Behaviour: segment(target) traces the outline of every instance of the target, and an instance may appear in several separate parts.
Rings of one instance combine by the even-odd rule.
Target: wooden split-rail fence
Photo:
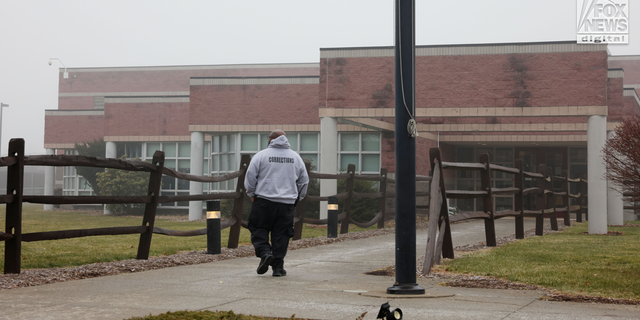
[[[450,224],[454,222],[475,219],[483,219],[485,227],[486,246],[497,246],[494,220],[506,217],[515,217],[515,234],[517,239],[524,239],[524,217],[531,216],[536,218],[535,235],[543,235],[543,220],[545,216],[549,217],[552,230],[558,230],[557,214],[562,214],[566,226],[570,225],[570,213],[575,212],[577,222],[582,222],[583,213],[588,219],[587,204],[587,179],[570,179],[564,170],[560,176],[553,175],[551,169],[543,164],[539,165],[537,173],[523,171],[523,163],[521,159],[516,159],[514,168],[490,164],[488,154],[480,155],[479,163],[442,162],[439,148],[432,148],[430,152],[432,175],[427,247],[423,267],[423,274],[428,274],[434,264],[440,264],[440,258],[454,258],[454,250],[452,240]],[[460,170],[476,170],[480,172],[481,190],[472,191],[464,190],[446,190],[443,175],[443,169]],[[482,211],[470,212],[462,212],[450,217],[446,199],[471,199],[482,198]],[[514,194],[514,210],[494,211],[493,195]],[[514,187],[502,188],[493,188],[491,182],[493,171],[500,172],[513,175]],[[524,197],[529,194],[535,194],[535,208],[524,208]],[[525,178],[533,178],[536,182],[536,187],[524,188]],[[570,194],[570,183],[577,184],[578,194]],[[562,192],[554,192],[554,186],[562,185]],[[562,198],[563,206],[556,206],[558,196]],[[574,199],[575,205],[571,205],[570,199]]]
[[[184,231],[170,230],[154,226],[157,207],[161,203],[184,201],[198,201],[234,199],[230,218],[221,222],[221,229],[230,228],[227,248],[238,248],[241,227],[247,227],[247,222],[242,220],[245,199],[244,178],[251,156],[242,155],[239,170],[222,176],[197,176],[179,172],[164,167],[164,152],[156,151],[151,162],[66,155],[52,155],[24,156],[24,139],[11,139],[8,156],[0,158],[0,166],[7,166],[7,195],[0,195],[0,203],[6,204],[6,232],[0,232],[0,241],[5,241],[4,273],[20,273],[21,243],[103,235],[140,234],[137,259],[148,259],[153,233],[171,236],[195,236],[207,234],[207,229]],[[557,229],[556,213],[564,212],[565,224],[569,223],[569,212],[577,211],[577,221],[581,221],[582,213],[586,214],[586,181],[581,179],[568,179],[565,174],[559,177],[549,175],[546,168],[541,167],[538,173],[522,172],[522,161],[516,160],[516,169],[489,164],[487,155],[481,156],[481,163],[457,163],[441,162],[439,149],[431,149],[432,176],[417,176],[416,181],[429,182],[431,191],[418,191],[416,197],[429,197],[430,205],[417,205],[417,213],[429,213],[429,240],[424,270],[428,273],[432,262],[439,263],[440,256],[454,258],[449,223],[470,219],[484,219],[488,246],[495,246],[496,242],[493,220],[509,216],[516,216],[516,236],[522,238],[524,232],[522,218],[528,215],[536,215],[536,234],[541,235],[543,215],[548,214],[553,228]],[[23,180],[24,166],[82,166],[148,172],[150,176],[147,196],[47,196],[23,194]],[[141,225],[129,226],[22,233],[22,202],[46,204],[117,204],[136,203],[145,204]],[[355,165],[350,164],[346,173],[338,174],[328,174],[309,172],[309,162],[305,165],[311,179],[346,179],[346,191],[334,196],[345,202],[338,216],[341,234],[347,233],[350,223],[364,228],[376,225],[381,229],[390,217],[386,209],[387,199],[395,198],[394,192],[387,189],[388,185],[396,182],[387,176],[387,170],[383,168],[380,175],[355,175]],[[222,182],[238,178],[235,192],[192,195],[160,196],[162,175],[203,183]],[[445,190],[442,169],[481,170],[483,191]],[[308,201],[327,201],[329,197],[307,195],[297,206],[294,224],[294,240],[301,239],[303,223],[327,225],[327,218],[322,220],[305,217],[305,207]],[[379,202],[379,211],[369,222],[358,222],[350,216],[353,200],[364,197]],[[484,212],[464,212],[450,217],[445,199],[483,197]],[[515,193],[515,211],[493,212],[492,195]],[[515,184],[513,188],[491,189],[491,170],[514,174]],[[582,196],[569,194],[568,190],[558,193],[551,192],[554,180],[581,183]],[[379,181],[379,192],[359,193],[354,191],[354,180]],[[522,197],[530,193],[537,193],[537,209],[525,210],[522,206]],[[568,198],[577,198],[581,205],[556,208],[554,198],[559,196]],[[523,177],[537,178],[539,183],[537,188],[523,189]],[[439,227],[440,231],[436,242],[435,236]]]
[[[26,242],[65,239],[90,236],[140,234],[137,259],[148,259],[153,233],[171,236],[195,236],[207,234],[207,229],[184,231],[170,230],[154,226],[157,208],[159,203],[183,201],[201,201],[225,199],[233,199],[233,206],[230,218],[221,222],[221,229],[230,228],[227,248],[238,248],[241,228],[247,226],[247,222],[242,220],[246,193],[244,189],[244,177],[250,161],[250,155],[242,155],[239,170],[222,176],[198,176],[183,173],[164,167],[164,153],[160,151],[155,152],[151,162],[66,155],[50,155],[24,156],[24,139],[12,139],[9,144],[9,156],[0,158],[0,166],[7,166],[7,195],[0,195],[0,203],[6,204],[6,225],[5,232],[0,232],[0,241],[5,241],[4,273],[20,273],[21,265],[21,243]],[[24,166],[82,166],[148,172],[150,176],[147,196],[47,196],[23,194],[23,178]],[[22,202],[45,204],[117,204],[136,203],[145,204],[141,225],[135,226],[111,227],[26,233],[22,232]],[[382,169],[380,176],[364,176],[355,174],[355,165],[349,165],[347,173],[334,175],[309,172],[309,163],[305,163],[311,179],[346,179],[346,191],[335,196],[344,200],[344,205],[338,219],[341,223],[341,233],[347,233],[350,223],[362,227],[367,227],[377,224],[377,228],[383,228],[388,215],[385,209],[386,199],[395,197],[393,193],[387,191],[387,184],[395,182],[388,178],[386,169]],[[162,174],[185,180],[205,183],[226,181],[238,178],[235,192],[192,195],[160,196]],[[366,198],[378,201],[380,210],[370,222],[357,222],[350,215],[353,199]],[[327,224],[327,219],[319,220],[305,217],[305,206],[308,201],[325,201],[329,198],[308,195],[297,205],[294,229],[294,240],[302,238],[303,223],[320,224]],[[354,180],[378,181],[381,185],[378,193],[354,193]],[[431,178],[422,176],[416,180],[427,181]],[[416,196],[428,196],[427,191]]]

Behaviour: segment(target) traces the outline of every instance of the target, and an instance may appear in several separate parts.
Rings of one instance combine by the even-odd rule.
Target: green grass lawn
[[[435,270],[448,270],[455,273],[465,273],[503,278],[512,281],[538,285],[559,290],[566,293],[582,294],[594,296],[633,299],[640,299],[640,227],[609,227],[608,230],[622,232],[622,235],[590,235],[582,233],[589,231],[587,222],[576,224],[562,232],[549,234],[541,237],[532,237],[492,249],[447,261]]]
[[[90,263],[132,259],[136,258],[139,239],[139,235],[121,235],[117,236],[98,236],[46,241],[22,242],[22,269],[76,266]],[[32,204],[23,204],[23,233],[63,230],[124,226],[137,226],[142,224],[142,216],[132,217],[110,215],[104,215],[99,212],[77,211],[43,211],[42,205]],[[197,251],[206,250],[206,235],[190,237],[178,237],[154,234],[151,241],[150,256],[158,256],[169,255],[184,251]],[[176,221],[157,216],[154,226],[176,230],[194,230],[206,228],[206,222]],[[326,236],[326,229],[305,227],[302,234],[303,238]],[[240,236],[240,245],[250,244],[250,232],[243,227]],[[0,230],[5,231],[5,205],[0,205]],[[4,272],[4,241],[0,241],[0,272]],[[227,246],[229,229],[222,230],[222,246]],[[355,232],[364,230],[356,227],[349,232]]]

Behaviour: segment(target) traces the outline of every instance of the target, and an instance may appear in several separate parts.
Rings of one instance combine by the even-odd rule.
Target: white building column
[[[191,132],[191,151],[190,170],[190,174],[201,176],[203,175],[204,155],[204,132]],[[195,220],[202,219],[203,213],[203,201],[189,201],[189,220]],[[201,182],[190,181],[190,195],[198,195],[203,193],[203,187]]]
[[[108,158],[117,158],[117,148],[116,143],[111,141],[107,141],[106,144],[105,157]]]
[[[320,165],[319,172],[327,174],[336,174],[338,166],[337,162],[338,146],[338,123],[336,118],[330,117],[321,117],[321,128]],[[320,196],[329,196],[337,194],[337,179],[320,179]],[[322,201],[320,204],[320,219],[327,219],[327,201]]]
[[[105,152],[105,158],[117,158],[117,147],[115,142],[111,141],[106,141]],[[105,204],[103,208],[103,213],[106,214],[111,214],[111,212],[106,208]]]
[[[55,188],[55,173],[56,167],[52,166],[45,166],[44,189],[44,196],[53,196]],[[50,204],[44,204],[43,209],[48,211],[54,209],[54,205]],[[56,150],[48,147],[46,150],[46,155],[54,155]]]
[[[624,224],[624,211],[623,198],[621,193],[613,189],[613,181],[607,181],[608,186],[607,193],[607,224],[610,225],[616,225],[616,226]],[[608,139],[612,139],[615,135],[615,131],[608,131]]]
[[[607,234],[607,182],[603,177],[606,171],[601,154],[606,142],[607,135],[606,130],[607,120],[607,116],[597,115],[593,115],[588,118],[587,138],[588,174],[588,214],[589,218],[588,225],[588,230],[589,234]]]

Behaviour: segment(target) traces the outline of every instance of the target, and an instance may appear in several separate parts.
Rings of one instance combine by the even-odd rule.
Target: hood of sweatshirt
[[[270,143],[268,147],[271,148],[285,148],[290,149],[291,147],[286,136],[282,135],[272,140]]]

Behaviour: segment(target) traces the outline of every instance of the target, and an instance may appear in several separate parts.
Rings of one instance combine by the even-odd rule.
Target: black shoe
[[[263,274],[267,272],[269,267],[273,261],[274,257],[270,254],[267,254],[263,256],[262,255],[261,260],[257,269],[257,273],[259,274]]]
[[[279,260],[275,260],[272,265],[273,273],[272,275],[275,277],[286,276],[287,274],[283,267],[284,262],[282,261],[284,260],[277,259]]]
[[[271,274],[275,277],[285,276],[287,275],[286,270],[285,270],[282,268],[277,268],[273,270],[273,274]]]

